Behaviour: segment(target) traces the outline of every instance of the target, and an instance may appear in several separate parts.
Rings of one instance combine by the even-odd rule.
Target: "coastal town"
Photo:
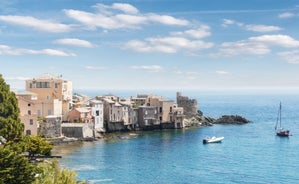
[[[81,94],[73,94],[72,81],[64,80],[61,76],[57,76],[49,74],[43,74],[26,81],[25,92],[16,92],[20,113],[21,122],[25,124],[24,135],[36,135],[40,134],[47,138],[52,138],[59,137],[92,138],[101,137],[103,133],[107,132],[124,131],[161,129],[178,129],[186,127],[185,120],[194,117],[198,112],[198,105],[197,100],[183,96],[178,91],[177,96],[177,102],[169,100],[161,96],[149,94],[140,94],[135,97],[131,97],[126,99],[111,95],[107,95],[97,96],[92,98]]]
[[[100,95],[92,98],[82,94],[73,93],[72,85],[72,81],[64,80],[61,76],[57,76],[49,74],[43,74],[26,81],[25,91],[21,92],[16,92],[20,114],[21,122],[25,125],[24,132],[25,135],[41,135],[47,138],[59,138],[63,137],[74,138],[85,140],[97,138],[101,138],[106,132],[133,131],[163,129],[181,129],[185,127],[211,125],[216,122],[213,118],[205,117],[198,109],[198,103],[196,99],[190,99],[179,92],[176,95],[176,102],[167,99],[161,96],[150,94],[140,94],[135,97],[130,97],[125,99],[112,95]]]

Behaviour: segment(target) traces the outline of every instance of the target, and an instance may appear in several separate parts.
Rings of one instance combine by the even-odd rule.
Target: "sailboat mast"
[[[282,107],[281,106],[281,102],[280,102],[279,115],[280,129],[281,127],[281,113]]]

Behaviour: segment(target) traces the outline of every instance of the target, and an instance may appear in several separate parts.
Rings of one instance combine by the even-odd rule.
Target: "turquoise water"
[[[198,100],[200,108],[205,114],[216,118],[224,114],[240,114],[253,122],[245,125],[217,125],[196,129],[143,132],[136,137],[123,134],[126,139],[116,139],[109,141],[88,142],[74,148],[64,154],[60,164],[78,172],[79,180],[87,180],[91,183],[184,183],[209,183],[213,184],[222,183],[261,183],[299,183],[299,95],[291,94],[277,94],[273,95],[263,94],[232,95],[226,94],[201,94],[197,96],[193,94]],[[283,125],[291,130],[292,136],[285,138],[276,137],[274,130],[280,100],[283,106]],[[212,135],[225,137],[222,143],[202,145],[202,139]]]

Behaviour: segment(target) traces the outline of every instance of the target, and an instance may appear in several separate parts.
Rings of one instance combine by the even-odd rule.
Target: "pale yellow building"
[[[34,93],[37,95],[36,107],[36,111],[37,117],[45,117],[49,115],[53,115],[61,117],[63,121],[67,119],[67,114],[71,107],[72,99],[72,82],[62,79],[62,76],[57,76],[49,74],[44,74],[29,80],[26,80],[26,91]]]

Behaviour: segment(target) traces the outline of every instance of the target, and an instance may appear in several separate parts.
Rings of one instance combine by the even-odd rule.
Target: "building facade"
[[[139,128],[144,129],[150,129],[161,126],[160,125],[160,122],[158,116],[158,111],[157,107],[151,106],[140,106],[138,109],[138,120]]]
[[[21,121],[24,125],[24,135],[38,135],[38,128],[39,126],[37,118],[36,104],[37,98],[36,94],[32,93],[25,92],[16,95],[18,102],[18,106],[20,110],[20,117]]]
[[[29,80],[26,80],[26,91],[28,91],[36,94],[38,99],[36,102],[37,117],[45,117],[49,115],[61,116],[63,121],[67,119],[67,114],[71,106],[72,100],[72,81],[63,80],[61,76],[57,76],[49,74],[44,74]]]

